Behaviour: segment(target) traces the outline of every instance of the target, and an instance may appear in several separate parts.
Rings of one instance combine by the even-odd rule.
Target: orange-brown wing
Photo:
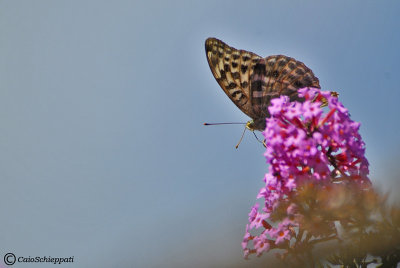
[[[253,113],[250,90],[250,78],[252,75],[253,70],[251,67],[262,58],[256,54],[243,50],[238,50],[215,38],[208,38],[205,43],[206,56],[211,70],[216,80],[226,94],[235,104],[240,109],[251,118],[255,118],[257,115]]]
[[[304,87],[313,87],[320,88],[319,80],[305,64],[290,57],[282,55],[278,55],[262,58],[254,53],[243,50],[238,50],[229,46],[220,40],[213,38],[208,38],[205,43],[206,53],[209,65],[214,76],[221,87],[231,100],[246,114],[254,120],[254,129],[261,130],[265,128],[265,118],[269,116],[268,107],[270,103],[271,99],[278,97],[283,94],[289,96],[291,100],[302,100],[298,98],[297,89]]]
[[[301,100],[298,96],[297,89],[305,87],[311,87],[320,88],[319,82],[318,78],[314,76],[313,72],[303,63],[292,58],[282,55],[274,55],[261,59],[252,66],[253,70],[253,74],[250,78],[250,88],[251,96],[250,100],[252,109],[252,113],[257,115],[255,119],[260,118],[264,118],[269,116],[268,109],[271,99],[278,97],[281,95],[286,95],[290,97],[291,101],[296,100]]]

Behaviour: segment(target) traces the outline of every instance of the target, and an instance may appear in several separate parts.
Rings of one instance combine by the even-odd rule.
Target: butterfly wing
[[[314,76],[313,72],[303,63],[292,58],[282,55],[274,55],[261,59],[252,66],[253,70],[253,74],[250,78],[250,100],[252,109],[252,113],[256,115],[255,119],[269,117],[268,109],[271,99],[276,98],[283,94],[289,96],[291,101],[298,100],[302,101],[298,96],[298,88],[311,87],[320,88],[319,82],[318,78]]]
[[[252,105],[250,100],[251,96],[250,91],[250,78],[252,75],[252,68],[250,68],[253,64],[262,58],[254,53],[243,50],[238,50],[215,38],[208,38],[205,43],[205,46],[207,58],[210,68],[216,80],[226,94],[235,104],[235,105],[251,118],[257,117],[257,115],[253,113]]]
[[[271,99],[278,97],[283,94],[289,96],[291,100],[301,100],[297,94],[297,89],[304,87],[313,87],[320,88],[319,81],[310,69],[301,62],[289,57],[282,55],[276,55],[263,58],[251,52],[236,49],[215,38],[207,38],[205,45],[207,58],[211,70],[215,78],[221,87],[228,96],[235,104],[239,108],[255,121],[254,129],[261,130],[265,129],[265,118],[269,116],[268,109]]]

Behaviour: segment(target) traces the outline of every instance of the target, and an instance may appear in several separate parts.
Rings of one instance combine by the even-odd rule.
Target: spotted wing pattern
[[[254,129],[259,130],[265,129],[265,118],[269,116],[268,107],[272,98],[278,97],[282,94],[289,96],[291,100],[301,100],[297,94],[297,89],[304,87],[313,87],[320,88],[318,78],[315,77],[312,71],[301,62],[289,57],[282,55],[276,55],[263,58],[251,52],[236,49],[215,38],[208,38],[205,43],[206,54],[210,68],[215,78],[221,87],[231,100],[246,114],[254,120]]]

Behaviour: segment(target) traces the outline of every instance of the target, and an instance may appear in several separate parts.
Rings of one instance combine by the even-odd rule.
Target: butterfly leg
[[[265,139],[262,141],[258,138],[254,131],[252,131],[254,135],[257,140],[258,141],[262,144],[264,144],[262,145],[266,148],[267,147],[266,144],[266,139]]]

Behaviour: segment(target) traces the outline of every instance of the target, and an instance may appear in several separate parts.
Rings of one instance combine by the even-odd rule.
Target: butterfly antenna
[[[262,141],[258,138],[254,131],[253,132],[253,133],[258,142],[261,142],[259,143],[264,144],[262,145],[266,148],[267,147],[265,141],[265,139]]]
[[[247,123],[235,122],[227,122],[229,123],[223,122],[225,123],[204,123],[203,125],[207,126],[212,125],[219,125],[234,124],[239,124],[244,125]]]
[[[235,147],[237,150],[238,148],[238,147],[240,144],[244,136],[245,132],[247,128],[244,128],[244,130],[241,137],[239,141]]]

